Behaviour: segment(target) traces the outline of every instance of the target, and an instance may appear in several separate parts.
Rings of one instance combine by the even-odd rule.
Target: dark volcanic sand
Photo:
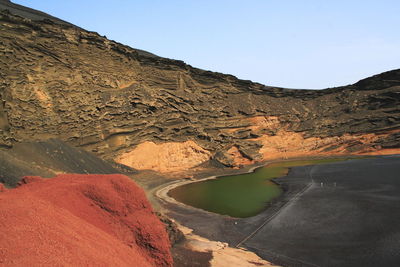
[[[256,252],[261,256],[274,262],[286,266],[375,266],[400,266],[400,156],[342,162],[326,165],[314,166],[311,170],[311,175],[315,182],[301,197],[285,207],[266,225],[252,238],[245,243],[246,247]],[[285,180],[300,181],[296,178],[309,179],[310,167],[301,167],[293,169]]]
[[[400,226],[400,167],[400,156],[386,156],[372,159],[352,160],[315,166],[296,167],[291,169],[288,176],[276,179],[287,190],[280,199],[271,204],[268,209],[256,216],[242,219],[228,217],[192,208],[163,203],[168,210],[168,215],[184,225],[193,229],[195,233],[210,239],[227,242],[232,246],[236,245],[266,221],[271,220],[256,234],[242,245],[255,252],[267,260],[285,266],[382,266],[400,266]],[[315,182],[299,197],[293,198],[313,181]]]

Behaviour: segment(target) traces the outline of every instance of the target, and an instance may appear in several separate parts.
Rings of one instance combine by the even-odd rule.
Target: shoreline
[[[368,155],[347,155],[345,156],[321,157],[299,158],[286,159],[282,160],[266,161],[257,163],[251,166],[250,165],[248,170],[241,169],[242,171],[238,170],[238,172],[233,174],[229,173],[225,174],[208,176],[204,178],[195,179],[193,178],[183,178],[169,182],[170,183],[163,184],[154,189],[153,190],[154,194],[158,199],[174,205],[182,206],[186,208],[193,209],[208,213],[217,214],[221,216],[227,217],[235,219],[244,219],[212,212],[199,208],[191,206],[179,201],[168,195],[169,191],[173,189],[183,185],[217,179],[222,178],[226,176],[233,176],[247,174],[255,172],[256,169],[265,167],[271,164],[285,162],[308,160],[340,159],[346,160],[357,159],[362,159],[366,157],[371,157]],[[284,184],[281,183],[275,180],[281,177],[285,177],[290,173],[291,168],[299,167],[301,166],[294,166],[290,167],[286,167],[289,171],[283,176],[275,177],[268,180],[272,182],[279,186],[282,190],[282,194],[269,202],[267,202],[265,210],[261,211],[260,214],[269,208],[269,203],[275,202],[279,202],[284,196],[288,191]],[[309,165],[303,165],[306,166],[314,166],[319,164],[311,164]],[[259,214],[255,215],[247,218],[255,217]]]
[[[246,171],[240,172],[236,174],[228,174],[208,176],[208,177],[198,179],[188,178],[184,178],[177,180],[161,185],[159,189],[156,188],[154,193],[157,198],[168,203],[183,206],[187,208],[195,209],[204,212],[210,213],[217,214],[203,209],[197,208],[178,201],[172,197],[168,196],[169,191],[180,186],[193,183],[201,182],[209,180],[214,180],[223,177],[233,175],[240,175],[244,174],[253,173],[256,169],[264,167],[272,163],[270,162],[261,164],[253,166]],[[226,215],[219,214],[217,215],[224,216],[236,219],[237,218]],[[278,186],[282,186],[274,181]]]
[[[218,241],[214,241],[201,235],[195,233],[195,229],[186,226],[167,215],[177,226],[180,231],[184,234],[185,238],[183,242],[184,247],[193,251],[202,252],[208,252],[212,253],[212,260],[209,262],[211,267],[239,266],[248,267],[255,267],[259,266],[272,267],[280,267],[258,256],[255,252],[251,251],[244,247],[238,247],[226,242]],[[168,195],[169,191],[177,187],[192,183],[216,179],[225,176],[229,176],[229,174],[225,174],[217,176],[215,175],[199,179],[191,179],[185,178],[158,186],[155,190],[154,194],[157,199],[166,203],[183,207],[190,210],[195,210],[199,212],[208,214],[211,216],[215,215],[230,219],[236,219],[227,215],[221,215],[188,205],[178,201]],[[263,163],[249,168],[248,170],[235,174],[236,175],[251,173],[258,169],[266,166],[271,163]]]
[[[187,205],[176,200],[168,195],[168,192],[174,188],[186,184],[219,178],[225,176],[245,174],[253,172],[258,168],[266,166],[272,163],[302,160],[310,160],[327,159],[327,157],[301,158],[258,163],[257,165],[248,167],[248,169],[239,171],[233,174],[230,172],[219,175],[214,175],[199,179],[185,178],[166,183],[154,188],[153,193],[157,200],[161,202],[167,216],[179,225],[179,229],[186,229],[185,237],[190,240],[193,240],[193,236],[197,236],[207,243],[212,244],[226,244],[226,248],[237,249],[240,251],[246,251],[261,259],[268,260],[268,259],[259,257],[255,251],[245,245],[239,248],[234,247],[241,241],[268,220],[274,216],[300,192],[307,188],[309,184],[290,184],[290,180],[277,183],[285,190],[281,195],[266,207],[266,209],[259,214],[248,218],[236,218],[207,211]],[[366,155],[348,155],[344,157],[330,157],[331,159],[338,158],[345,158],[352,160],[365,159]],[[306,171],[311,171],[314,165],[304,166]],[[288,176],[292,167],[288,167],[288,172],[284,177]],[[187,235],[187,229],[191,231]],[[259,265],[248,265],[251,266],[261,266]],[[270,181],[274,181],[275,177]],[[213,253],[217,253],[215,249]]]

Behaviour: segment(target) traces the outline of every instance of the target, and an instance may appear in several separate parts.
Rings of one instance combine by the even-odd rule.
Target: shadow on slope
[[[4,184],[8,187],[15,187],[22,177],[28,175],[34,175],[49,178],[61,173],[97,174],[109,174],[122,173],[110,163],[103,160],[97,157],[91,153],[71,146],[57,139],[50,139],[46,141],[34,142],[25,142],[15,144],[13,148],[5,150],[0,150],[0,183]],[[123,170],[126,172],[131,170]]]

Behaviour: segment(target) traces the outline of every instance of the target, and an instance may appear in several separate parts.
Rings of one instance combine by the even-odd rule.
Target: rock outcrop
[[[211,156],[210,152],[205,150],[194,142],[192,141],[185,141],[187,142],[177,143],[170,142],[158,144],[151,142],[145,142],[140,144],[133,150],[119,156],[115,161],[122,164],[132,167],[139,170],[150,169],[161,172],[180,171],[200,165],[200,164],[209,160]]]
[[[26,177],[18,188],[5,190],[0,188],[0,225],[1,229],[0,238],[0,265],[11,266],[172,266],[172,258],[169,250],[170,246],[165,227],[154,213],[142,190],[126,176],[120,175],[90,175],[64,174],[51,179],[43,179],[39,177]]]
[[[13,15],[13,10],[1,11],[0,20],[0,108],[0,146],[9,147],[18,142],[56,138],[93,152],[106,159],[117,159],[134,167],[173,171],[194,166],[211,157],[228,166],[235,166],[267,159],[320,154],[377,153],[399,153],[400,141],[400,70],[394,70],[362,80],[353,85],[322,90],[295,90],[272,87],[239,79],[233,76],[197,69],[180,61],[159,57],[147,52],[128,47],[72,25],[48,19],[41,20]],[[199,153],[181,153],[181,159],[175,159],[176,164],[171,167],[158,165],[165,144],[184,146],[188,141]],[[133,151],[140,151],[149,156],[138,165]],[[159,147],[160,154],[155,155],[145,149]]]

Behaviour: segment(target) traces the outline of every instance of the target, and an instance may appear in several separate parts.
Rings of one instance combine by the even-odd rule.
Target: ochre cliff
[[[133,150],[118,157],[115,161],[122,164],[138,169],[151,169],[162,172],[167,172],[171,170],[178,171],[194,167],[209,160],[211,156],[211,153],[205,150],[192,141],[188,141],[180,143],[166,143],[156,144],[152,142],[145,142],[140,144]]]
[[[159,171],[173,171],[192,167],[211,159],[228,166],[237,166],[267,159],[326,154],[398,153],[400,145],[400,70],[394,70],[362,80],[353,85],[322,90],[295,90],[272,87],[239,79],[233,76],[198,69],[179,61],[164,58],[111,41],[93,32],[89,32],[69,24],[54,22],[48,19],[40,21],[20,17],[3,10],[0,17],[0,146],[7,147],[25,140],[38,140],[57,138],[95,153],[106,159],[114,159],[138,169],[151,169]]]

